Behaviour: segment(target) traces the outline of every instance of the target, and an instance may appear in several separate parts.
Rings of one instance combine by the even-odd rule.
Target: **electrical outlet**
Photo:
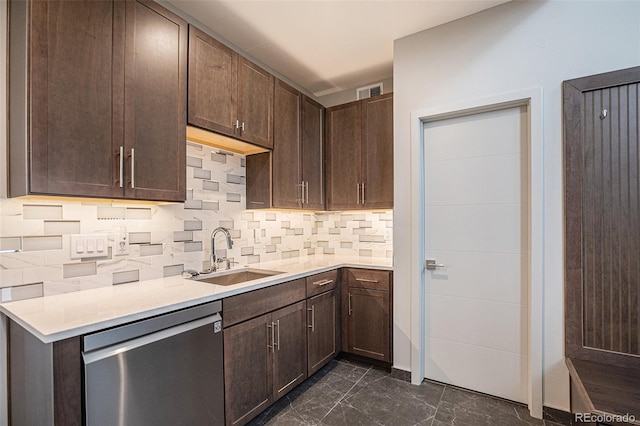
[[[117,256],[124,255],[129,255],[129,240],[127,231],[126,227],[121,227],[114,237],[114,241],[113,254]]]

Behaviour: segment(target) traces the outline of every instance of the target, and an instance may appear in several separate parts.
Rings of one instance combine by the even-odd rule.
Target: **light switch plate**
[[[108,250],[108,234],[71,234],[71,246],[70,250],[71,254],[71,259],[94,258],[105,257],[109,255]]]

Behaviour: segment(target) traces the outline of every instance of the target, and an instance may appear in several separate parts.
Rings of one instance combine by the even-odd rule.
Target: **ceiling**
[[[168,0],[174,5],[198,20],[226,40],[318,97],[380,81],[392,77],[393,40],[481,11],[502,3],[508,0],[267,0]]]

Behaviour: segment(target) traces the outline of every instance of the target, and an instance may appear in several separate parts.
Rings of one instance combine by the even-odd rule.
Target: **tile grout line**
[[[371,365],[365,372],[344,394],[340,398],[332,407],[320,420],[321,421],[329,415],[337,405],[341,404],[340,403],[348,394],[368,373],[373,367]]]
[[[443,388],[438,403],[436,407],[436,411],[434,412],[431,424],[433,425],[433,423],[436,419],[437,413],[438,411],[447,386],[443,384]]]

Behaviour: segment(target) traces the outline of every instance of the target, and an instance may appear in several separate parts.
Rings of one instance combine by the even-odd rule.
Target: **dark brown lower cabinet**
[[[337,295],[336,290],[332,290],[311,298],[307,299],[307,309],[309,317],[309,322],[307,327],[308,347],[308,374],[310,375],[314,373],[336,356],[338,352],[338,343],[337,338],[338,334],[337,315]]]
[[[392,360],[391,342],[392,304],[392,283],[391,272],[386,271],[345,268],[342,273],[343,297],[343,316],[342,320],[343,334],[343,350],[348,353],[361,356],[391,364]]]
[[[230,327],[224,330],[225,390],[226,425],[243,425],[304,380],[307,376],[306,347],[306,302],[302,301]]]

